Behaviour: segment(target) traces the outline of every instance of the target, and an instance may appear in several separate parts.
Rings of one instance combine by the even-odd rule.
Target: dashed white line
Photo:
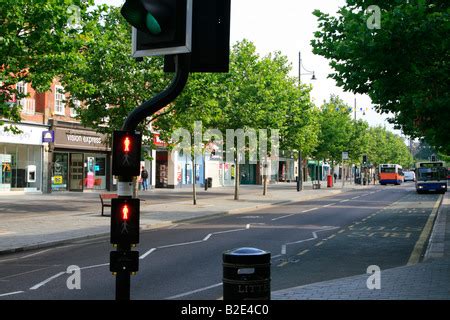
[[[0,294],[0,297],[8,296],[22,293],[25,291],[15,291],[17,292],[13,292],[2,294]]]
[[[41,282],[30,288],[30,290],[35,290],[43,286],[49,282],[57,278],[66,273],[67,272],[61,272]]]
[[[356,196],[352,198],[350,199],[356,199],[360,198],[360,196]]]
[[[286,244],[282,245],[281,252],[282,255],[285,255],[286,253],[286,245],[284,245]]]
[[[333,203],[325,205],[322,207],[329,207],[334,205],[337,203]]]
[[[302,213],[313,211],[318,209],[320,208],[316,207],[314,208],[302,211]]]
[[[250,229],[250,224],[247,224],[246,227],[247,230]]]
[[[274,218],[270,220],[274,221],[282,219],[293,216],[294,215],[296,215],[296,213],[292,213],[294,214],[291,214],[275,218]]]
[[[204,291],[221,286],[222,286],[222,283],[219,283],[206,287],[194,290],[176,295],[166,298],[164,299],[169,300],[180,298],[200,292]]]
[[[342,203],[344,202],[348,202],[349,200],[350,199],[346,199],[344,200],[338,201]]]
[[[142,260],[143,259],[144,259],[149,255],[157,249],[155,248],[153,248],[149,250],[138,258]]]

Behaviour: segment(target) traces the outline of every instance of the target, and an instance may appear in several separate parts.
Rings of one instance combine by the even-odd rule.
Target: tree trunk
[[[263,195],[265,196],[267,193],[267,174],[264,174],[263,177]]]
[[[193,205],[196,205],[197,203],[196,186],[196,168],[195,155],[192,159],[193,167],[193,176],[192,180],[193,194]]]
[[[234,200],[239,200],[239,196],[240,178],[239,161],[238,157],[240,156],[238,154],[236,157],[236,162],[235,179],[235,189]]]

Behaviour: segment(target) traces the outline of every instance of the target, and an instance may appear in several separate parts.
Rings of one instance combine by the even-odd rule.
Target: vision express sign
[[[76,130],[70,129],[64,129],[58,128],[55,132],[55,147],[64,148],[69,148],[89,150],[100,150],[104,151],[109,150],[105,144],[106,136],[104,135],[93,132]]]

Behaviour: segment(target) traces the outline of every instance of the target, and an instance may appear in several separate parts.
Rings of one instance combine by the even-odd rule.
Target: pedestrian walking
[[[144,168],[146,167],[142,166],[141,175],[140,174],[142,185],[142,189],[144,190],[148,190],[148,180],[147,182],[148,176],[148,171]]]
[[[337,174],[335,172],[334,174],[334,182],[336,183],[337,178]]]
[[[376,182],[377,174],[374,172],[373,175],[373,183],[375,186]]]

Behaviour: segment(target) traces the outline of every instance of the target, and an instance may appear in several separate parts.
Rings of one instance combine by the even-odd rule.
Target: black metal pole
[[[176,73],[170,85],[163,91],[151,99],[145,102],[130,113],[124,123],[122,130],[127,131],[135,131],[139,123],[149,116],[154,114],[174,101],[184,88],[187,82],[189,76],[190,58],[190,54],[184,54],[175,56],[175,63]],[[116,300],[130,300],[130,280],[131,274],[127,271],[118,271],[116,277]],[[132,198],[133,182],[133,176],[119,176],[118,189],[118,194],[119,198]],[[126,252],[131,250],[130,246],[120,246],[116,249],[120,252]]]
[[[136,130],[138,124],[147,117],[157,112],[175,100],[185,87],[189,76],[190,54],[181,54],[175,56],[175,63],[176,73],[170,85],[162,92],[157,95],[153,98],[145,102],[131,112],[125,121],[122,129],[125,131],[131,131]]]
[[[130,289],[131,277],[130,272],[126,271],[118,271],[116,277],[116,300],[119,301],[129,301],[130,299]],[[118,245],[118,251],[123,252],[130,251],[132,247],[128,246],[124,246]]]

